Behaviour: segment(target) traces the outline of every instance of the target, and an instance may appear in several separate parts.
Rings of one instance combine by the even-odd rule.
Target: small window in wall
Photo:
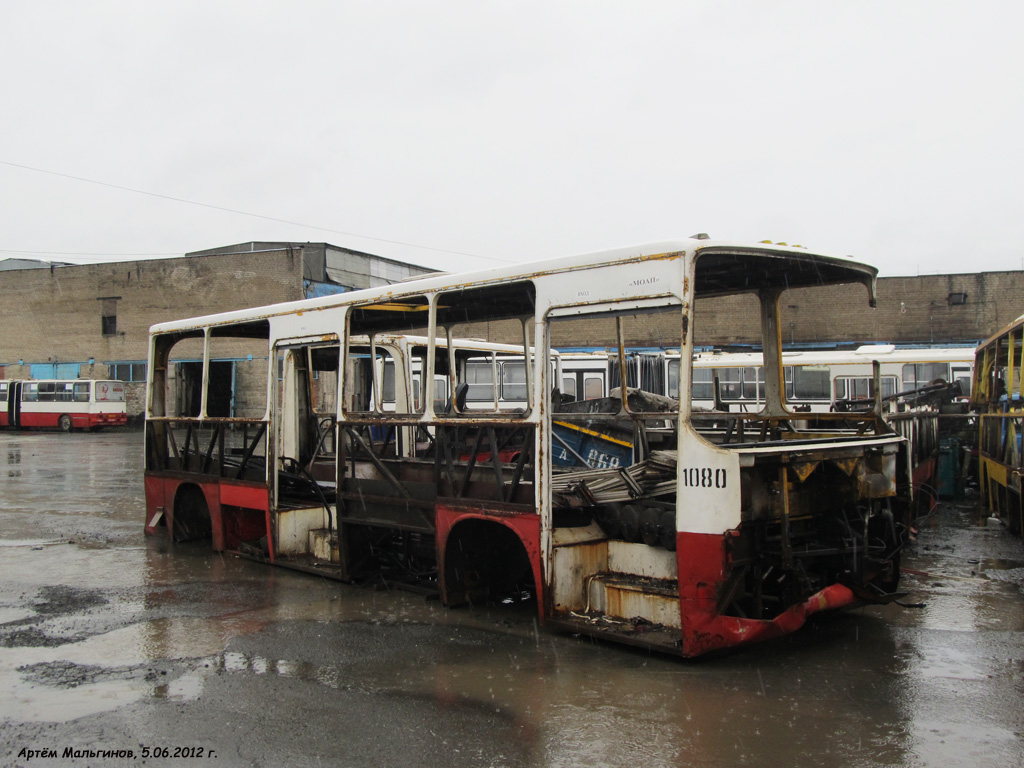
[[[100,299],[101,303],[101,328],[103,336],[111,336],[117,334],[117,303],[120,297],[106,297]]]
[[[959,305],[963,305],[967,304],[967,299],[968,297],[966,292],[952,292],[948,294],[948,304],[952,306]]]
[[[113,379],[128,382],[142,382],[146,381],[146,370],[147,364],[142,362],[118,362],[114,363],[108,363],[108,375]]]

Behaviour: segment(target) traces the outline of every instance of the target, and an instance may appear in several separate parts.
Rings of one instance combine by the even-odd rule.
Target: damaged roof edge
[[[695,276],[697,297],[709,297],[759,291],[765,288],[787,289],[858,283],[866,286],[870,306],[876,307],[877,268],[851,260],[760,246],[750,247],[712,244],[697,250]]]

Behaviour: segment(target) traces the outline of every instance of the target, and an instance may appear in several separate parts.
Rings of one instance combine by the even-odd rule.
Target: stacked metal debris
[[[552,490],[556,506],[573,507],[589,507],[626,502],[642,498],[648,499],[675,493],[677,454],[673,451],[653,451],[649,458],[628,467],[600,469],[570,469],[552,476]]]

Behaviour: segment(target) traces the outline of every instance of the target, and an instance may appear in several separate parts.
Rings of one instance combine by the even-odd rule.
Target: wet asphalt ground
[[[906,603],[820,617],[792,637],[707,659],[686,661],[545,631],[524,605],[448,610],[421,595],[348,586],[211,552],[208,545],[175,546],[144,536],[141,433],[60,434],[0,432],[0,765],[7,766],[521,766],[1007,766],[1024,765],[1024,545],[985,518],[971,499],[945,504],[920,523],[920,536],[904,558]]]

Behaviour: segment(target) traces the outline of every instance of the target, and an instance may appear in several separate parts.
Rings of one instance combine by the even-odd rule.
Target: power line
[[[60,177],[120,190],[239,215],[247,216],[289,225],[378,242],[457,255],[511,263],[511,260],[420,245],[407,242],[375,237],[287,220],[191,200],[104,182],[64,173],[37,168],[0,159],[0,164],[44,174]]]

